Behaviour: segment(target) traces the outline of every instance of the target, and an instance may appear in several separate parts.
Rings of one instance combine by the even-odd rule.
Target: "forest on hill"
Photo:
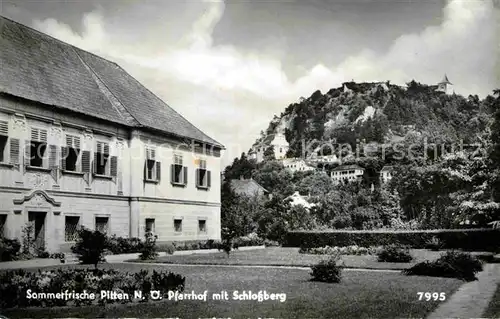
[[[476,95],[464,96],[439,92],[436,87],[411,81],[404,87],[383,83],[344,83],[342,87],[333,89],[324,94],[317,90],[308,98],[301,98],[299,102],[290,104],[279,116],[274,117],[255,145],[260,145],[279,129],[283,130],[290,147],[287,157],[302,157],[310,155],[311,148],[304,149],[304,145],[352,145],[351,154],[346,154],[342,147],[323,150],[323,156],[332,152],[340,156],[343,164],[357,164],[365,169],[362,182],[346,185],[333,185],[328,166],[312,172],[290,172],[277,160],[273,160],[271,147],[264,161],[257,163],[244,153],[225,169],[222,197],[222,226],[235,228],[242,236],[252,231],[272,240],[279,240],[286,231],[302,229],[426,229],[466,227],[484,227],[491,221],[500,219],[500,91],[496,90],[482,100]],[[254,179],[272,193],[272,199],[244,198],[233,193],[228,183],[242,176]],[[286,198],[297,191],[317,205],[309,210],[299,206],[292,207]],[[394,178],[387,184],[381,185],[379,173],[384,165],[394,166]],[[397,151],[395,146],[406,151]]]

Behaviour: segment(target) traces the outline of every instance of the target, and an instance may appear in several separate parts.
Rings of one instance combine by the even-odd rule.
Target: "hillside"
[[[382,143],[391,143],[410,140],[416,136],[431,143],[450,143],[462,140],[464,144],[474,143],[490,124],[494,98],[489,96],[481,101],[477,95],[465,97],[455,94],[446,94],[436,90],[436,86],[422,84],[412,81],[405,87],[393,85],[388,82],[368,83],[347,82],[341,87],[332,89],[324,94],[318,90],[308,98],[301,98],[299,102],[290,104],[279,116],[275,116],[261,136],[254,145],[267,146],[272,140],[271,136],[280,129],[284,130],[286,139],[290,146],[288,157],[304,157],[303,145],[325,142],[348,143],[355,149],[358,141]]]

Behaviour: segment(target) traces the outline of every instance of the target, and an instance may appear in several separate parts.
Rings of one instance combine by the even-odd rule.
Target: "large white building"
[[[74,241],[77,227],[82,226],[125,237],[143,237],[146,229],[151,229],[159,236],[158,241],[220,239],[220,178],[222,145],[206,135],[161,100],[116,64],[0,16],[0,228],[4,237],[21,238],[23,227],[29,222],[34,224],[34,236],[37,246],[50,252],[67,251]]]
[[[335,168],[331,172],[331,177],[335,184],[346,183],[357,181],[360,181],[364,173],[364,169],[358,165],[352,164],[354,165],[341,165]]]

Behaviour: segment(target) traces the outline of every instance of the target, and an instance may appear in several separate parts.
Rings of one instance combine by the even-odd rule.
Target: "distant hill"
[[[463,96],[456,94],[447,94],[438,90],[436,85],[427,85],[412,81],[405,87],[394,85],[388,82],[366,83],[345,82],[340,88],[333,88],[324,94],[318,90],[308,98],[302,98],[296,103],[290,104],[279,116],[275,116],[253,147],[270,145],[271,136],[280,131],[284,131],[286,139],[290,146],[287,157],[300,157],[304,155],[303,150],[304,144],[332,141],[339,143],[348,143],[353,146],[359,141],[382,143],[392,143],[409,139],[412,134],[427,138],[428,142],[449,143],[461,140],[465,143],[474,143],[490,124],[494,98],[489,96],[482,100],[476,95]]]

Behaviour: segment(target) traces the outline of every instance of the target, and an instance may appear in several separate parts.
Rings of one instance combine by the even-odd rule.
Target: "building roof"
[[[381,172],[389,171],[393,171],[394,169],[394,167],[390,165],[388,165],[384,166],[381,170]]]
[[[38,102],[54,109],[64,109],[130,127],[146,128],[162,132],[168,135],[190,139],[223,148],[221,144],[205,134],[160,99],[115,63],[80,49],[21,24],[0,16],[0,93]]]
[[[355,164],[350,164],[352,165],[341,165],[333,169],[333,171],[342,171],[355,169],[359,169],[363,170],[365,169]]]
[[[452,84],[448,79],[446,73],[443,78],[439,84],[448,84],[452,85]]]
[[[256,182],[254,179],[233,179],[230,181],[230,185],[233,191],[238,194],[243,194],[252,195],[256,193],[256,191],[261,190],[265,193],[269,193],[269,191]]]

